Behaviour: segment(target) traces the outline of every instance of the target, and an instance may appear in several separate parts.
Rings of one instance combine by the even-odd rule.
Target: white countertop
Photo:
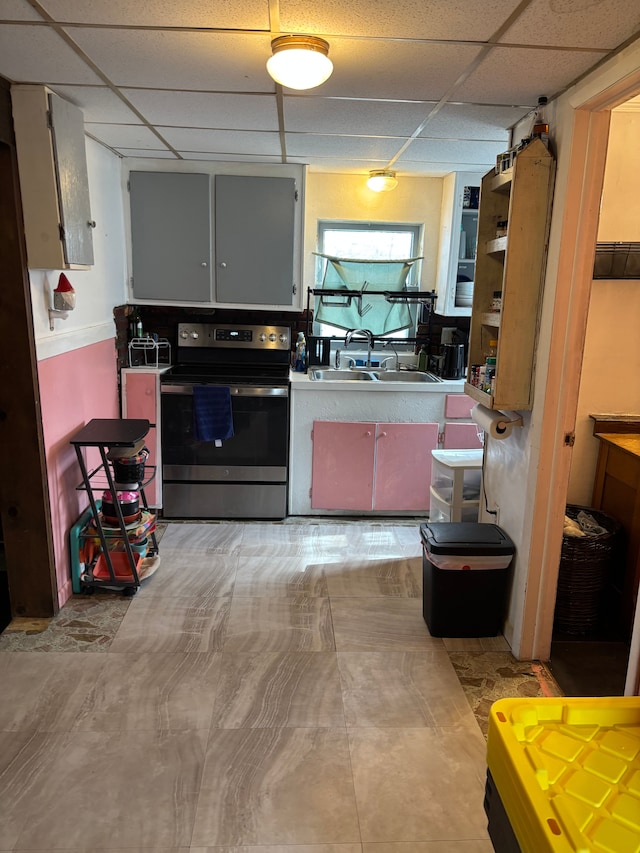
[[[443,380],[439,382],[384,381],[374,382],[355,380],[329,380],[315,381],[310,378],[308,374],[296,372],[292,370],[290,374],[292,390],[297,391],[321,392],[332,391],[345,391],[350,393],[375,392],[387,393],[391,392],[416,393],[420,394],[429,393],[463,393],[465,380]]]

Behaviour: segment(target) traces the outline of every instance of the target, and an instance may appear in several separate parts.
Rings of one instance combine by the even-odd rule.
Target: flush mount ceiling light
[[[389,170],[372,170],[366,183],[368,188],[376,192],[383,192],[390,191],[396,188],[398,182],[396,178],[396,172]]]
[[[273,40],[271,44],[273,54],[267,62],[267,70],[271,77],[278,83],[289,88],[300,90],[313,88],[325,82],[333,72],[333,64],[328,57],[329,43],[322,39],[314,36],[282,36]]]

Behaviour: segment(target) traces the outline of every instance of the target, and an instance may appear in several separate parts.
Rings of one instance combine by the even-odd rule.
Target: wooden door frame
[[[566,183],[563,216],[557,235],[558,261],[553,274],[560,284],[556,287],[548,364],[554,367],[548,373],[544,396],[538,475],[534,505],[529,565],[539,567],[529,575],[524,611],[520,657],[530,659],[549,659],[550,653],[563,524],[571,463],[571,448],[564,439],[575,430],[582,363],[593,273],[593,264],[608,143],[611,109],[640,93],[640,68],[620,79],[593,86],[590,94],[574,106],[572,131],[567,142],[571,147]]]
[[[42,422],[32,310],[11,107],[10,84],[0,77],[0,253],[0,268],[2,272],[2,287],[0,291],[0,516],[2,521],[12,617],[50,617],[59,610],[46,460]]]

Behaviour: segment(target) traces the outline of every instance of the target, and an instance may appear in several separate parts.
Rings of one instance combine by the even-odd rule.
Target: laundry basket
[[[563,535],[554,619],[554,629],[560,632],[573,635],[588,635],[598,628],[603,592],[611,575],[621,542],[621,525],[615,518],[592,508],[567,504],[566,515],[574,521],[582,510],[587,513],[607,532],[598,535],[580,537]]]

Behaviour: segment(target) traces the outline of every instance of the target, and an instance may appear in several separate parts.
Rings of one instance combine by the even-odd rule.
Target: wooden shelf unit
[[[509,171],[497,174],[493,169],[482,179],[478,229],[478,248],[469,344],[468,372],[465,393],[489,408],[505,410],[530,410],[533,402],[534,368],[541,299],[545,271],[552,196],[556,161],[543,143],[536,138],[518,154],[515,164]],[[471,365],[484,363],[489,339],[498,339],[496,371],[493,394],[487,394],[469,383]],[[495,291],[502,292],[502,310],[498,314],[488,311]],[[501,220],[508,220],[507,237],[496,237],[496,223]]]

